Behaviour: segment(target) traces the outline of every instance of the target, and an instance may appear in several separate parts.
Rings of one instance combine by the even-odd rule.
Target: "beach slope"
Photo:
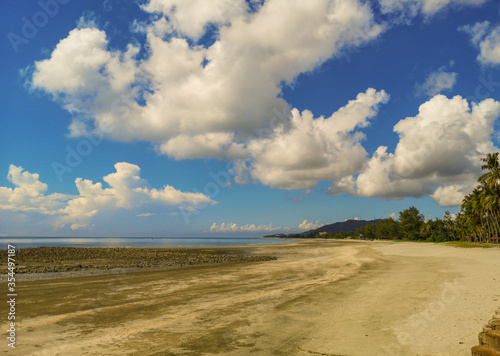
[[[251,247],[243,250],[258,256],[278,256],[277,260],[208,265],[141,271],[135,269],[119,270],[115,273],[79,277],[20,281],[18,288],[18,344],[16,354],[25,355],[350,355],[470,355],[470,348],[477,343],[477,334],[500,304],[499,276],[500,266],[500,249],[466,249],[434,244],[312,240],[287,245]]]

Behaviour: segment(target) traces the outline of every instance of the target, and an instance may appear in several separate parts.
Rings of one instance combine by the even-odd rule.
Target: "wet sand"
[[[231,264],[202,265],[161,270],[119,270],[113,274],[39,280],[26,280],[18,284],[18,344],[14,354],[23,355],[433,355],[470,355],[470,347],[477,344],[477,334],[500,304],[500,249],[464,249],[432,244],[346,241],[315,240],[287,245],[248,247],[233,250],[238,254],[249,252],[255,255],[278,256],[277,260]]]
[[[21,249],[16,252],[16,260],[21,263],[16,267],[16,273],[49,273],[75,271],[99,271],[120,268],[155,268],[227,263],[252,262],[272,260],[277,258],[270,256],[256,256],[245,254],[243,250],[239,249],[211,248],[118,248],[108,247],[104,248],[62,247],[40,247],[36,248]],[[7,260],[7,250],[0,250],[0,260]],[[1,273],[7,274],[7,264],[0,268]]]

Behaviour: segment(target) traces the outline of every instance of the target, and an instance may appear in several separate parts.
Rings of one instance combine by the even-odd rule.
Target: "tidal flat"
[[[147,268],[132,268],[111,270],[104,274],[65,277],[62,271],[56,278],[24,280],[18,282],[18,342],[15,352],[20,355],[329,355],[470,355],[470,348],[477,344],[477,335],[500,303],[499,277],[500,265],[500,249],[464,249],[435,244],[399,243],[375,241],[349,241],[311,240],[287,244],[225,249],[221,255],[265,257],[261,260]]]

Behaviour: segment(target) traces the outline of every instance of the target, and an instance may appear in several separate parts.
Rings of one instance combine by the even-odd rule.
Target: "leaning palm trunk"
[[[494,219],[495,224],[495,228],[496,232],[495,237],[496,235],[496,243],[500,242],[499,241],[499,237],[500,227],[499,222],[498,211],[495,215],[495,221]]]
[[[483,243],[487,242],[489,237],[491,234],[491,228],[489,218],[487,215],[485,218],[485,226],[483,238],[481,242],[482,243]]]
[[[490,220],[488,216],[486,216],[485,221],[486,223],[487,233],[484,239],[484,242],[487,242],[489,238],[490,235],[491,237],[491,231]]]

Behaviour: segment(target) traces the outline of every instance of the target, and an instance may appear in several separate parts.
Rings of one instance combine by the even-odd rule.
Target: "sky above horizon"
[[[0,236],[259,236],[275,233],[297,232],[352,218],[367,219],[390,217],[414,205],[429,219],[442,217],[446,210],[457,214],[462,198],[472,190],[481,172],[481,159],[486,153],[499,151],[500,83],[500,4],[494,0],[266,0],[189,0],[95,1],[43,0],[36,2],[22,1],[2,4],[2,66],[0,150]]]

